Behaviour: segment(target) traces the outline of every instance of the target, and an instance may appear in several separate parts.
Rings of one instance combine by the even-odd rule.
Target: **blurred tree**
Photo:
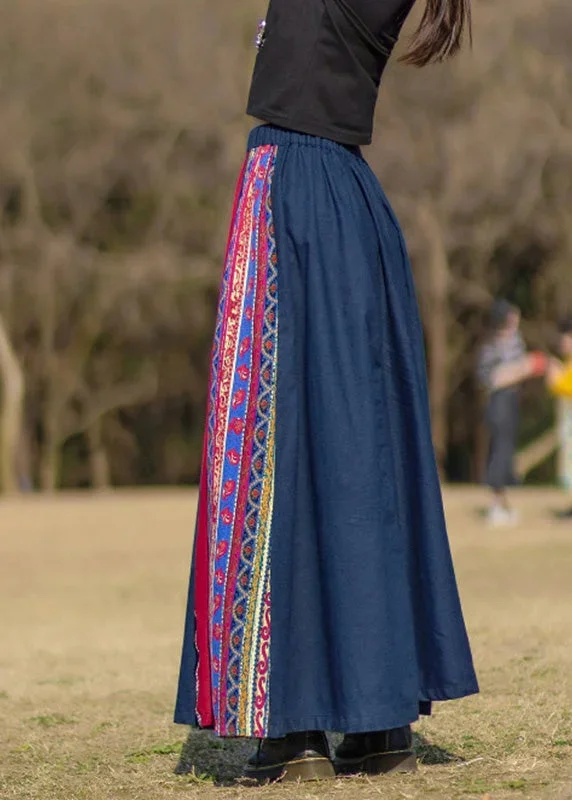
[[[0,315],[0,394],[1,398],[0,419],[0,485],[4,493],[14,493],[20,489],[20,478],[18,471],[19,452],[23,435],[22,426],[23,412],[24,378],[22,370],[11,343],[4,321]]]
[[[58,0],[20,0],[4,8],[0,44],[0,112],[0,365],[2,385],[2,464],[4,489],[30,476],[42,488],[196,481],[208,376],[209,351],[233,185],[251,123],[243,115],[258,19],[265,12],[266,0],[163,0],[88,0],[74,5]],[[375,144],[367,154],[404,226],[413,264],[426,337],[435,446],[442,474],[450,479],[479,479],[485,444],[480,420],[482,399],[474,378],[474,357],[491,299],[499,293],[520,304],[525,314],[525,335],[532,346],[550,348],[554,319],[572,308],[572,54],[568,45],[572,8],[567,0],[523,0],[517,4],[475,3],[475,47],[453,63],[420,71],[396,64],[389,69],[380,101]],[[526,390],[522,442],[537,438],[552,423],[551,410],[540,384]]]

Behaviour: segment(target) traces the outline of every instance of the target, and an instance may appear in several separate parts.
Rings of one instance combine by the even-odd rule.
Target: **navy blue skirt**
[[[403,726],[430,710],[430,702],[462,697],[478,691],[452,564],[431,437],[422,331],[408,257],[400,227],[378,182],[358,150],[265,125],[252,132],[235,200],[214,339],[200,494],[184,644],[175,721],[215,730],[221,736],[275,737],[301,730],[364,732]]]

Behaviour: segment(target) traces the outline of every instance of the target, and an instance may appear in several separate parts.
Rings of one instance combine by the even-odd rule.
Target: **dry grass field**
[[[197,733],[185,744],[188,730],[174,726],[171,721],[183,619],[195,503],[194,492],[123,493],[100,497],[77,495],[0,502],[0,797],[4,800],[162,800],[169,798],[292,800],[335,798],[342,800],[448,798],[572,798],[572,523],[556,520],[553,513],[563,502],[557,492],[529,490],[516,497],[524,521],[511,530],[488,530],[475,514],[483,498],[480,490],[449,490],[446,499],[456,565],[482,688],[481,696],[438,707],[433,717],[415,726],[422,765],[417,775],[386,779],[347,779],[323,784],[257,789],[235,783],[246,745],[219,742]],[[178,762],[195,764],[195,774],[175,775]]]

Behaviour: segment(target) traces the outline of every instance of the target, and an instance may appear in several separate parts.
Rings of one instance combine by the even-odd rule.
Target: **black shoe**
[[[305,781],[326,779],[335,777],[335,771],[331,760],[328,742],[324,733],[317,730],[290,734],[282,738],[260,740],[257,751],[248,761],[243,776],[261,783],[280,780],[285,781]]]
[[[409,725],[404,727],[383,731],[355,734],[347,734],[337,750],[334,762],[336,770],[339,774],[345,774],[366,773],[372,775],[394,772],[411,772],[416,770],[416,759],[413,749],[413,742],[411,729]]]

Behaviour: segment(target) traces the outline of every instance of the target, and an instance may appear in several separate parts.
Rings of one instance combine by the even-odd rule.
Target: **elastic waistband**
[[[323,138],[312,135],[301,133],[271,125],[265,124],[257,127],[252,130],[249,136],[248,143],[248,151],[257,147],[268,145],[281,147],[286,146],[299,146],[330,150],[334,150],[361,156],[360,147],[348,146]]]

